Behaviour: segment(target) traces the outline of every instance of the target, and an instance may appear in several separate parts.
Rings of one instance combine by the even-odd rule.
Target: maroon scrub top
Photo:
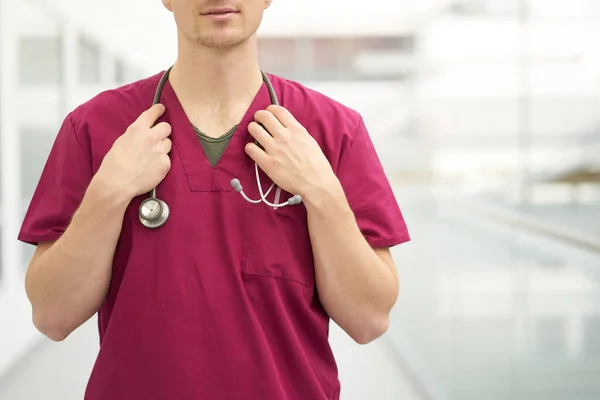
[[[253,139],[247,130],[255,112],[270,105],[269,93],[263,84],[218,164],[212,167],[170,83],[165,84],[161,101],[167,108],[160,120],[172,124],[171,171],[157,189],[157,195],[168,203],[172,212],[166,225],[154,231],[143,227],[138,219],[138,208],[145,196],[134,198],[127,210],[114,258],[112,279],[106,300],[98,312],[100,348],[85,394],[85,400],[154,400],[338,400],[341,392],[337,368],[328,340],[329,317],[318,299],[305,205],[274,209],[264,204],[250,204],[229,185],[232,178],[239,178],[248,197],[259,198],[252,160],[245,153],[244,146]],[[115,140],[151,104],[161,74],[103,93],[75,109],[65,119],[54,144],[24,220],[18,239],[31,244],[57,240],[67,227],[90,182]],[[280,101],[317,140],[341,182],[362,233],[373,247],[387,247],[409,241],[408,230],[360,114],[296,82],[269,75]],[[264,191],[272,182],[262,173]],[[281,200],[292,195],[283,192]]]

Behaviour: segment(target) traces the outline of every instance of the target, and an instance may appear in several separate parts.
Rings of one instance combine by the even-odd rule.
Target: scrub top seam
[[[86,152],[77,135],[76,129],[74,125],[73,117],[73,113],[72,112],[67,115],[68,122],[69,121],[71,133],[73,136],[77,145],[77,146],[81,151],[84,156],[90,164],[90,168],[92,168],[92,162],[91,155]]]
[[[172,143],[174,148],[177,150],[177,154],[181,163],[183,169],[186,175],[187,180],[190,191],[194,191],[194,190],[191,185],[191,180],[190,182],[189,174],[184,161],[182,157],[180,152],[179,147],[175,140],[172,139]]]
[[[288,278],[288,277],[272,275],[264,273],[253,272],[251,271],[243,270],[242,273],[249,276],[253,276],[267,278],[277,279],[290,282],[295,283],[307,288],[312,288],[312,285],[309,284],[298,280],[293,278]]]
[[[352,142],[349,147],[345,154],[343,155],[338,164],[338,170],[343,164],[346,160],[353,149],[355,144],[356,144],[360,126],[363,120],[362,115],[358,114],[357,122],[356,123],[354,135],[353,134]]]

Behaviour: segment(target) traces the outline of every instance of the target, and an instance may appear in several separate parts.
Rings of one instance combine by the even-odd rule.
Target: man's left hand
[[[265,110],[255,112],[255,121],[249,124],[248,129],[250,133],[260,144],[264,150],[259,147],[254,143],[249,143],[246,147],[246,152],[270,178],[277,185],[287,192],[304,197],[314,189],[324,188],[337,180],[328,161],[316,141],[288,110],[280,106],[272,105]],[[266,129],[260,126],[260,122]]]

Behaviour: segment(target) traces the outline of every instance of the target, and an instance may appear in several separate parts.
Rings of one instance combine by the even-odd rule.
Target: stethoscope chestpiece
[[[149,197],[141,203],[138,214],[141,222],[145,227],[153,229],[159,228],[165,224],[169,216],[170,212],[168,205],[163,201],[154,197]]]

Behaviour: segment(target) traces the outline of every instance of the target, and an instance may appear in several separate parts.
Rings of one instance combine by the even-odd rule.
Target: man
[[[157,105],[150,106],[162,74],[101,94],[70,113],[62,125],[20,231],[19,240],[38,246],[27,273],[26,286],[36,327],[49,338],[59,342],[97,312],[101,347],[86,390],[87,400],[197,399],[202,400],[312,400],[339,399],[340,389],[335,361],[328,343],[328,325],[330,317],[358,343],[369,343],[387,331],[389,314],[398,296],[398,277],[388,247],[410,240],[406,227],[360,114],[297,83],[269,75],[282,106],[272,106],[258,65],[256,31],[271,0],[162,0],[166,8],[173,13],[178,29],[178,55]],[[259,198],[254,162],[262,182],[272,182],[283,190],[283,200],[299,194],[303,203],[278,208],[247,202],[229,183],[238,178],[248,198]],[[137,210],[153,187],[170,208],[169,220],[157,230],[142,226]]]

